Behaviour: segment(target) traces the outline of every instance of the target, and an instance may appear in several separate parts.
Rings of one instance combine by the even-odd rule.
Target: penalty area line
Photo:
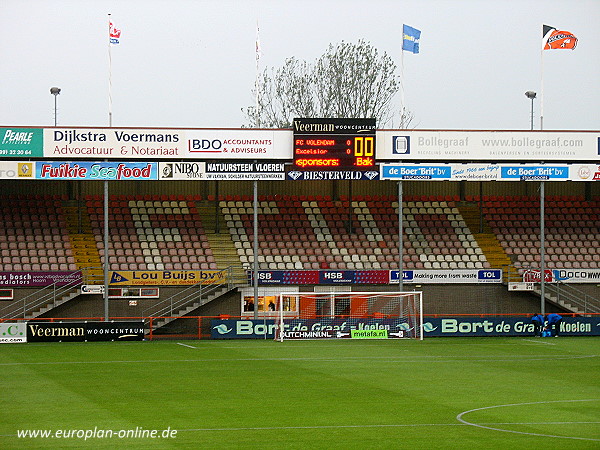
[[[542,342],[538,340],[524,339],[523,340],[523,341],[528,342],[536,343],[537,344],[552,345],[556,345],[555,343],[549,342]]]
[[[181,343],[177,343],[177,345],[183,346],[189,348],[196,349],[198,348],[187,344]]]

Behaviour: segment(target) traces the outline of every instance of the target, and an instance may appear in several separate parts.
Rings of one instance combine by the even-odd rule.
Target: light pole
[[[535,100],[537,94],[533,91],[526,91],[525,94],[527,98],[531,99],[531,130],[535,129],[534,128],[534,98]]]
[[[50,93],[55,96],[54,97],[54,125],[56,128],[57,124],[57,95],[59,95],[61,91],[61,89],[57,87],[51,87],[50,89]]]

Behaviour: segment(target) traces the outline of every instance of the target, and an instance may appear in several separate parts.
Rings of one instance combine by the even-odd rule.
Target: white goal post
[[[280,292],[274,312],[276,326],[275,333],[275,340],[298,339],[348,338],[356,339],[403,338],[423,339],[423,304],[421,291],[401,292]]]

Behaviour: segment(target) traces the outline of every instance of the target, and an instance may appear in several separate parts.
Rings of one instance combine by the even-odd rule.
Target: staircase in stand
[[[509,257],[505,252],[497,238],[485,220],[481,220],[480,211],[477,205],[469,204],[457,205],[459,211],[489,263],[494,268],[502,268],[512,263]]]
[[[32,319],[36,318],[53,309],[67,302],[80,295],[80,288],[76,288],[68,291],[63,294],[58,296],[42,306],[37,309],[32,312],[25,314],[24,319]]]
[[[81,206],[77,205],[77,201],[66,201],[63,207],[63,211],[69,234],[72,250],[78,270],[85,270],[87,278],[85,282],[88,284],[102,284],[104,279],[102,268],[102,264],[88,215],[85,209]]]
[[[207,239],[210,245],[217,268],[222,269],[233,267],[234,272],[233,276],[240,279],[246,276],[244,271],[243,271],[237,250],[231,238],[227,224],[220,208],[215,209],[215,203],[207,201],[197,201],[196,205],[199,215],[201,216]]]

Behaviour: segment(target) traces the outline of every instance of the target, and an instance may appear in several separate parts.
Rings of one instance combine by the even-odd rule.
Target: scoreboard
[[[299,169],[308,170],[366,170],[375,168],[375,141],[376,119],[304,118],[293,120],[294,166]]]

